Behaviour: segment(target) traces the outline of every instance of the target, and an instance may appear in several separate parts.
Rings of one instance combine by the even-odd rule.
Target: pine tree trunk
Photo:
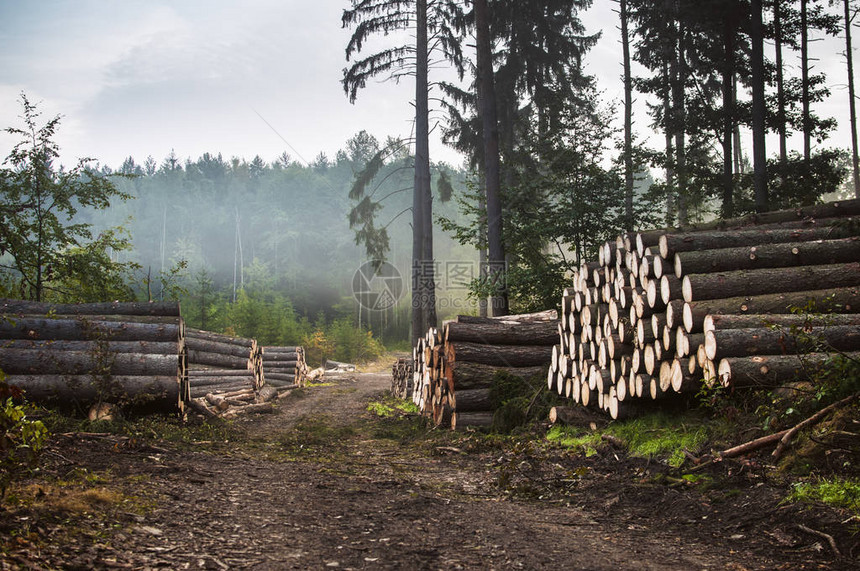
[[[860,157],[858,153],[857,125],[855,91],[851,31],[851,27],[853,19],[850,13],[850,4],[849,0],[844,0],[844,7],[846,43],[846,58],[848,81],[849,105],[852,151],[852,168],[853,182],[855,198],[860,198]]]
[[[505,279],[505,254],[502,227],[501,180],[499,146],[499,133],[493,71],[490,23],[487,0],[474,0],[476,35],[478,80],[481,85],[481,113],[483,124],[484,165],[486,188],[488,255],[488,277],[494,288],[494,293],[491,297],[491,308],[494,316],[508,314],[508,300]]]
[[[754,173],[754,192],[756,212],[765,212],[769,209],[768,200],[765,139],[766,132],[765,117],[766,119],[763,32],[762,0],[751,0],[751,34],[752,54],[751,58],[752,70],[752,118]]]
[[[624,153],[625,187],[625,227],[628,231],[633,232],[635,224],[633,206],[634,175],[633,169],[632,120],[632,93],[633,89],[632,82],[628,25],[629,14],[626,0],[620,0],[621,39],[622,43],[624,88]]]

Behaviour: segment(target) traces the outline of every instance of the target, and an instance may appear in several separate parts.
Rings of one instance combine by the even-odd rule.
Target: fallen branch
[[[809,426],[818,422],[830,413],[849,404],[858,397],[860,393],[856,393],[828,406],[791,428],[783,435],[772,455],[774,460],[778,460],[783,452],[797,432]]]
[[[830,546],[837,558],[841,558],[841,553],[838,548],[835,540],[832,536],[828,534],[808,527],[802,524],[797,524],[797,527],[801,530],[805,532],[822,538],[826,540]]]

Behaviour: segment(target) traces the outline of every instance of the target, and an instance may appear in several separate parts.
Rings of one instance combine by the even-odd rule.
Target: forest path
[[[634,466],[608,455],[597,464],[528,447],[512,451],[485,438],[426,429],[415,418],[381,417],[368,411],[368,402],[380,402],[391,381],[389,375],[358,373],[328,377],[322,385],[302,388],[280,401],[275,414],[243,417],[230,440],[202,441],[184,448],[168,443],[159,446],[119,447],[84,439],[68,444],[61,456],[84,465],[93,474],[110,473],[111,485],[142,502],[144,509],[115,509],[100,518],[101,535],[64,533],[62,543],[55,541],[38,555],[46,568],[225,569],[582,569],[592,570],[791,569],[814,568],[823,561],[820,552],[803,555],[776,549],[769,538],[745,527],[744,521],[766,516],[741,510],[738,522],[727,522],[697,495],[650,483],[638,485],[641,463]],[[12,569],[23,558],[0,560]],[[46,525],[47,535],[60,531]]]

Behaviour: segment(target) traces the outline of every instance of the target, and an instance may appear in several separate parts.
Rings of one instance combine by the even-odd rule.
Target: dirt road
[[[387,374],[353,374],[328,379],[326,386],[308,387],[280,401],[276,414],[241,419],[223,441],[221,432],[195,444],[150,443],[70,436],[58,440],[48,472],[94,475],[93,488],[116,494],[84,511],[70,510],[63,521],[34,508],[0,512],[6,532],[17,530],[23,541],[5,543],[1,568],[342,569],[570,569],[599,570],[784,569],[841,568],[816,538],[795,533],[766,485],[716,496],[650,482],[647,462],[619,459],[610,451],[588,459],[523,444],[512,446],[473,436],[428,431],[414,419],[381,418],[367,411],[367,403],[381,396],[390,383]]]

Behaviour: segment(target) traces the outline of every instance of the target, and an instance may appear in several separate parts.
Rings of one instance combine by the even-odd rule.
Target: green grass
[[[799,482],[794,484],[791,492],[785,501],[803,503],[822,503],[833,507],[846,509],[860,516],[860,480],[852,478],[843,479],[835,476],[835,478],[821,478],[811,482]]]
[[[587,456],[594,455],[602,443],[601,436],[606,433],[625,442],[631,455],[649,458],[664,459],[670,466],[677,467],[682,465],[685,459],[684,450],[696,454],[709,439],[709,430],[702,424],[700,419],[686,423],[682,417],[660,413],[656,413],[637,418],[612,424],[602,431],[593,432],[573,427],[553,426],[546,435],[548,440],[564,447],[580,449]]]

